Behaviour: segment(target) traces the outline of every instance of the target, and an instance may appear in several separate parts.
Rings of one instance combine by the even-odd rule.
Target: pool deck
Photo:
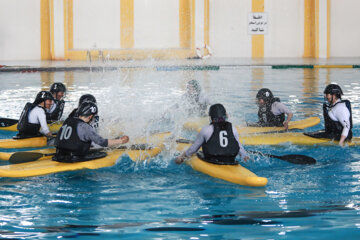
[[[89,61],[0,61],[0,72],[25,72],[48,71],[94,71],[103,70],[107,71],[125,68],[155,68],[158,70],[218,70],[221,68],[270,68],[277,69],[300,68],[360,68],[360,57],[358,58],[333,58],[325,59],[303,58],[263,58],[259,59],[245,58],[219,58],[197,59],[173,60],[157,60],[153,59],[141,60],[111,60],[99,61],[97,60],[90,63]]]

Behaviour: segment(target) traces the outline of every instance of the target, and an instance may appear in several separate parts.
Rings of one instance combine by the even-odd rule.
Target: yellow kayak
[[[242,135],[254,133],[278,132],[285,131],[283,127],[246,127],[236,126],[237,129],[239,134]],[[320,123],[320,118],[318,117],[311,117],[302,120],[292,121],[289,122],[288,127],[289,130],[302,129],[303,129],[314,126]]]
[[[27,177],[44,175],[54,173],[68,171],[73,171],[83,169],[94,169],[112,166],[116,163],[116,161],[126,150],[115,150],[109,153],[106,157],[94,160],[87,161],[83,162],[73,163],[63,163],[52,161],[50,156],[36,161],[24,163],[16,164],[11,164],[3,166],[0,166],[0,177]]]
[[[165,139],[171,135],[171,133],[169,132],[161,132],[163,133],[159,133],[144,137],[139,138],[134,141],[135,144],[147,144],[155,146],[157,146],[158,151],[155,155],[159,154],[163,148]],[[151,151],[147,150],[141,151],[143,150],[138,150],[136,151],[128,151],[127,153],[131,159],[142,160],[152,157],[154,153]]]
[[[0,123],[0,130],[5,131],[12,131],[16,132],[18,131],[17,128],[17,120],[16,123],[11,124],[11,125],[6,126],[2,126]],[[54,132],[58,132],[62,125],[62,122],[53,122],[55,123],[48,124],[49,130],[54,133]]]
[[[193,118],[183,124],[183,128],[187,130],[198,130],[205,126],[209,124],[209,119],[208,117],[205,117],[201,118]]]
[[[46,147],[47,145],[47,138],[45,137],[33,137],[35,138],[15,139],[0,139],[0,148],[6,149],[25,148],[35,148]],[[166,137],[170,135],[170,133],[166,132],[164,133],[160,133],[152,135],[146,138],[144,137],[137,140],[136,143],[146,142],[151,143],[156,143],[161,141]]]
[[[39,138],[20,139],[22,140],[6,139],[0,140],[0,146],[4,146],[1,148],[31,148],[42,147],[46,146],[46,137],[37,137]],[[134,144],[147,144],[155,146],[161,146],[164,141],[166,137],[170,136],[170,132],[164,132],[160,133],[154,134],[147,137],[138,138],[138,139],[134,141]],[[145,151],[139,150],[135,151],[129,151],[128,154],[131,159],[139,159],[144,157],[148,152],[148,150]],[[0,152],[0,160],[4,160],[7,161],[14,152]],[[36,152],[46,154],[53,153],[55,149],[42,149],[40,150],[28,151],[31,152]]]
[[[96,169],[100,168],[109,167],[115,165],[118,158],[124,154],[128,154],[130,158],[134,161],[141,161],[155,156],[159,154],[163,148],[163,144],[164,143],[160,142],[156,145],[151,144],[152,146],[150,149],[140,150],[115,149],[108,152],[106,157],[101,158],[82,162],[72,163],[63,163],[57,162],[52,160],[52,156],[44,156],[35,161],[23,163],[0,166],[0,177],[26,177],[37,176],[67,171],[72,171],[84,169]],[[55,153],[55,149],[41,149],[43,150],[30,151],[46,154],[50,154]],[[155,142],[162,138],[163,139],[167,136],[169,136],[169,133],[160,133],[155,136]],[[6,153],[9,159],[12,153]],[[141,142],[142,138],[137,141]]]
[[[286,132],[288,133],[265,134],[257,134],[244,136],[240,136],[240,142],[244,145],[277,145],[281,144],[290,143],[296,145],[337,145],[339,141],[333,141],[329,139],[321,138],[315,138],[307,136],[302,133],[294,133]],[[360,145],[360,137],[353,137],[352,141],[347,143],[348,146],[355,146]]]
[[[239,134],[242,135],[254,133],[278,132],[284,131],[284,127],[254,127],[240,126],[236,126],[236,130],[237,129]],[[314,126],[320,123],[320,118],[316,117],[312,117],[301,120],[293,121],[289,122],[289,130],[300,129],[302,129]],[[207,118],[201,118],[199,119],[194,119],[190,121],[187,122],[183,125],[184,129],[191,130],[198,130],[198,131],[204,126],[209,124],[209,119]]]
[[[267,178],[259,177],[255,174],[249,170],[241,166],[240,164],[236,165],[221,165],[209,163],[200,159],[196,156],[192,156],[187,162],[194,170],[198,171],[213,177],[237,184],[245,186],[260,187],[266,186],[268,181]]]
[[[44,136],[42,137],[27,138],[21,139],[0,139],[0,148],[8,149],[15,148],[32,148],[43,147],[47,146],[47,138]]]
[[[237,184],[245,186],[261,187],[266,186],[267,182],[268,182],[267,178],[259,177],[255,174],[249,170],[240,165],[241,164],[235,165],[221,165],[209,163],[200,159],[195,155],[185,162],[195,170],[213,177]],[[186,143],[177,143],[176,150],[182,152],[186,150],[190,145]]]

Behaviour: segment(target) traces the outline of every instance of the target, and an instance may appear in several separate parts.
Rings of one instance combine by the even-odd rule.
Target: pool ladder
[[[98,49],[98,60],[100,63],[104,63],[105,61],[104,54],[101,48],[99,51]],[[90,63],[91,65],[92,63],[92,59],[91,50],[87,50],[87,59]]]
[[[102,67],[103,69],[101,70],[105,71],[105,64],[110,61],[110,54],[107,54],[107,56],[104,56],[104,53],[102,49],[99,49],[98,52],[97,56],[98,58],[98,62]],[[90,71],[92,71],[93,61],[93,57],[91,53],[95,50],[87,50],[87,60],[90,64]]]

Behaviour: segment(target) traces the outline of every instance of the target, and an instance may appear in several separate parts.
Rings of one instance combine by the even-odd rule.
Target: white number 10
[[[72,127],[69,126],[65,124],[64,126],[63,124],[62,128],[61,126],[62,130],[60,137],[60,140],[64,140],[62,139],[68,140],[70,138],[72,131]]]

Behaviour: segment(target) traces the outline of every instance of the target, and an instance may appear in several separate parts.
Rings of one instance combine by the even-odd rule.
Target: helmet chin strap
[[[88,123],[91,124],[94,118],[94,115],[89,115],[91,116]]]
[[[334,105],[336,103],[337,99],[338,99],[336,95],[334,95],[336,94],[332,95],[332,100],[331,98],[332,102],[331,100],[331,105]],[[336,97],[336,99],[333,98]]]
[[[334,102],[334,96],[336,95],[331,94],[331,101],[326,105],[330,108],[332,108],[333,107],[335,103]]]

